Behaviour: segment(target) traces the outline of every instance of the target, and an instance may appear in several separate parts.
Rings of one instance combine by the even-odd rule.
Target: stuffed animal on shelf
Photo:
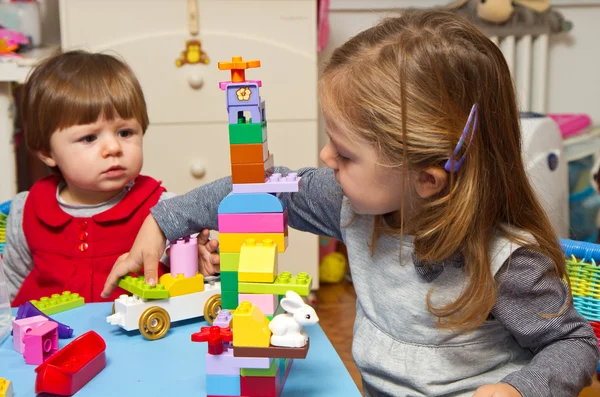
[[[295,291],[287,291],[285,297],[281,300],[280,305],[287,313],[280,314],[274,317],[269,324],[269,328],[272,332],[271,341],[271,345],[276,346],[296,348],[303,347],[308,343],[308,334],[301,328],[304,326],[316,324],[319,320],[318,316],[313,308],[304,302],[304,301]]]

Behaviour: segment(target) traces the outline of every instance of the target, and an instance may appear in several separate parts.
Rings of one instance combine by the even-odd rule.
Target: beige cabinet
[[[261,68],[246,70],[246,78],[262,80],[261,96],[265,99],[270,151],[274,154],[275,163],[293,168],[318,165],[318,115],[316,93],[317,70],[316,33],[316,0],[294,0],[232,1],[226,0],[198,1],[199,39],[211,62],[207,65],[185,65],[176,68],[175,62],[184,49],[186,40],[192,38],[188,29],[188,0],[60,0],[61,43],[64,50],[79,48],[95,51],[105,51],[119,55],[130,65],[138,77],[145,93],[151,123],[145,138],[144,173],[162,180],[169,190],[181,194],[200,185],[230,174],[226,101],[224,92],[219,89],[218,83],[230,79],[229,71],[218,71],[217,62],[231,60],[232,56],[261,60]],[[294,272],[307,271],[318,280],[318,242],[315,236],[291,231],[289,249],[280,258],[280,269]]]

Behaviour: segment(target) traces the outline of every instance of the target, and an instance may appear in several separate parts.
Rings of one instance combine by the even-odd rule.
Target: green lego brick
[[[133,277],[131,276],[127,276],[120,279],[118,286],[133,294],[145,299],[164,299],[169,298],[169,292],[165,288],[164,284],[158,284],[153,287],[145,283],[144,276]]]
[[[235,253],[230,253],[222,252],[220,255],[220,268],[221,272],[229,272],[227,271],[237,272],[239,268],[239,262],[240,254],[239,252]]]
[[[61,294],[52,294],[51,297],[43,297],[38,300],[31,300],[30,302],[43,313],[49,316],[60,312],[83,306],[85,302],[83,297],[79,296],[79,294],[68,291],[65,291]]]
[[[301,296],[308,296],[311,290],[312,284],[312,278],[305,272],[301,272],[296,276],[291,276],[291,272],[282,272],[277,277],[273,283],[261,283],[239,282],[238,289],[240,293],[274,294],[286,295],[284,294],[289,290],[296,292]]]
[[[242,368],[241,367],[240,376],[250,376],[255,377],[259,376],[270,377],[274,377],[276,374],[282,360],[283,359],[277,358],[273,358],[271,361],[270,367],[267,369]]]
[[[266,315],[267,319],[270,321],[273,319],[274,315]]]
[[[221,294],[222,305],[222,309],[234,310],[237,309],[238,305],[239,305],[238,300],[238,293],[235,291],[222,291]]]
[[[221,271],[220,275],[221,287],[222,290],[231,291],[239,291],[238,284],[238,272],[225,271]]]
[[[267,124],[265,120],[261,123],[251,123],[229,124],[229,134],[230,144],[259,144],[265,142],[267,139]]]

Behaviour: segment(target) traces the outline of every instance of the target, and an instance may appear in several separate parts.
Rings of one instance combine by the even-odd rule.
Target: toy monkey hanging
[[[181,52],[181,57],[176,60],[176,66],[179,67],[183,66],[185,64],[209,64],[210,60],[206,53],[202,49],[201,45],[201,41],[197,39],[186,40],[186,46],[185,50]]]

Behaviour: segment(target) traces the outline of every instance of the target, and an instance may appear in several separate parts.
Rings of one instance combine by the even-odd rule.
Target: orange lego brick
[[[267,161],[269,156],[267,141],[261,144],[230,144],[230,162],[234,164],[259,163]]]
[[[267,160],[263,163],[232,164],[232,184],[255,183],[263,183],[273,174],[274,166],[273,156],[271,153]]]

